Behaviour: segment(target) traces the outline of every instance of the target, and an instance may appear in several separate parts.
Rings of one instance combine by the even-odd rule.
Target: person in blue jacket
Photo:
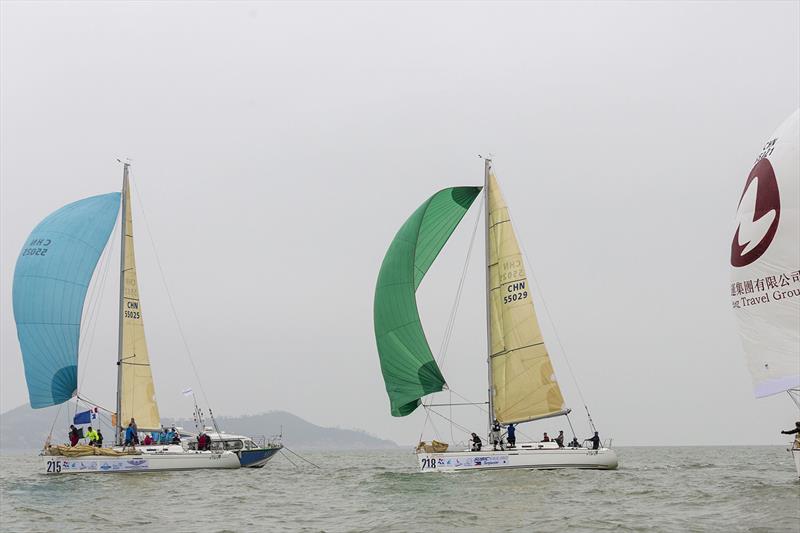
[[[125,431],[125,436],[124,441],[123,448],[127,448],[129,446],[135,450],[136,432],[133,427],[133,423],[129,423],[129,424]]]
[[[507,426],[507,442],[509,448],[515,448],[515,444],[516,440],[515,434],[516,428],[513,423]]]

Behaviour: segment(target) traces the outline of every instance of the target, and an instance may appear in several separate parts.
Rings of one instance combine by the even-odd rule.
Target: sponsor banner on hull
[[[442,458],[437,458],[436,463],[438,468],[462,468],[489,467],[506,466],[509,462],[509,455],[484,455],[482,456],[450,457]]]
[[[149,463],[148,459],[136,458],[104,459],[99,460],[85,459],[69,459],[48,459],[45,463],[46,473],[90,472],[127,471],[147,470],[149,467]]]

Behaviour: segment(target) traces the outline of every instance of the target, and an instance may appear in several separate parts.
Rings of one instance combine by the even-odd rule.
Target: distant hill
[[[315,425],[287,412],[274,411],[256,415],[236,417],[216,417],[217,422],[222,430],[231,433],[256,436],[263,435],[269,437],[283,432],[283,442],[289,447],[295,449],[344,450],[375,449],[387,449],[396,448],[397,444],[391,441],[378,438],[360,430],[356,430],[324,427]],[[68,440],[66,436],[74,410],[74,405],[66,405],[59,411],[59,406],[40,409],[33,409],[27,404],[0,414],[0,450],[7,451],[39,450],[53,425],[54,440],[59,442]],[[191,420],[164,418],[164,423],[182,426],[189,431],[194,431],[194,424]],[[111,436],[111,432],[103,428],[107,441]],[[212,424],[207,420],[206,425]]]
[[[334,428],[318,426],[290,413],[282,411],[273,411],[267,413],[237,417],[216,417],[216,422],[222,430],[231,433],[246,435],[263,435],[268,437],[282,433],[284,443],[291,448],[304,449],[336,450],[351,449],[379,449],[398,448],[397,444],[389,440],[381,439],[371,435],[362,430]],[[186,419],[173,420],[164,418],[165,422],[173,423],[190,431],[194,431],[194,422]],[[210,420],[206,420],[206,425],[211,426]]]

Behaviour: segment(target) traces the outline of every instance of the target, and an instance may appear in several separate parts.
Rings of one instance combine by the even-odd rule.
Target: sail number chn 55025
[[[139,310],[139,302],[129,301],[126,304],[126,308],[124,311],[124,317],[132,319],[138,319],[142,316]]]

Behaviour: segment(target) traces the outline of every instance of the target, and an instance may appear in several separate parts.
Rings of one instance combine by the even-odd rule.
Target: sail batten
[[[503,424],[524,422],[566,414],[563,397],[559,388],[537,318],[521,252],[513,228],[507,207],[494,174],[489,167],[487,182],[488,205],[487,234],[488,304],[490,352],[489,356],[493,417]]]
[[[406,416],[417,408],[423,396],[443,390],[445,381],[433,357],[421,324],[415,294],[426,273],[480,191],[481,187],[455,187],[442,190],[432,196],[413,213],[396,234],[383,260],[376,285],[374,305],[374,326],[381,368],[393,416]]]

